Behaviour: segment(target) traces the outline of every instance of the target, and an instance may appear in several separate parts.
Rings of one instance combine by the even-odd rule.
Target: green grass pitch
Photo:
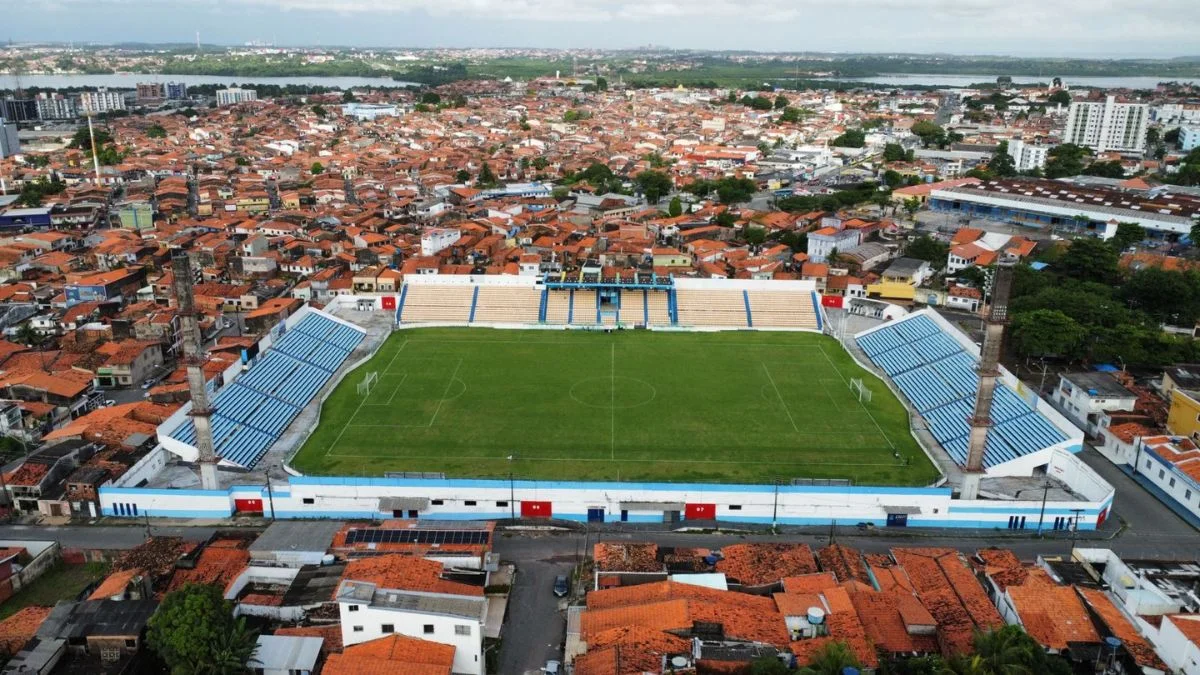
[[[444,472],[449,477],[507,477],[510,470],[519,478],[566,480],[765,482],[795,478],[847,478],[864,485],[925,485],[936,479],[938,473],[909,433],[907,412],[885,384],[858,366],[834,339],[823,335],[791,332],[733,332],[705,333],[502,330],[474,329],[409,329],[392,334],[370,362],[348,375],[324,404],[319,424],[292,462],[297,470],[314,474],[379,476],[388,471]],[[863,378],[874,398],[864,406],[848,387],[853,377]],[[360,395],[358,384],[373,370],[379,377],[367,395]]]

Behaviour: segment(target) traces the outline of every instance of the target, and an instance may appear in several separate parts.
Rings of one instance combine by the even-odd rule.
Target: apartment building
[[[1118,102],[1115,96],[1109,95],[1102,101],[1077,101],[1071,103],[1066,127],[1063,136],[1065,142],[1087,147],[1097,152],[1113,151],[1126,152],[1142,152],[1145,148],[1148,114],[1147,104]]]
[[[254,90],[235,87],[218,90],[216,92],[216,99],[218,106],[228,106],[257,100],[257,92]]]
[[[124,92],[112,91],[102,88],[96,91],[80,93],[80,107],[84,113],[102,113],[126,109],[126,98]]]

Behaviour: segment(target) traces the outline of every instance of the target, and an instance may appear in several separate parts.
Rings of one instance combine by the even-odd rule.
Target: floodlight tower
[[[979,380],[973,413],[969,421],[970,427],[967,458],[960,495],[960,499],[974,499],[978,496],[981,479],[984,473],[984,459],[988,432],[992,424],[990,415],[997,379],[999,375],[999,362],[1005,327],[1008,323],[1007,308],[1010,298],[1015,260],[1009,256],[1003,256],[997,265],[993,277],[990,305],[985,323],[985,335],[977,371]]]

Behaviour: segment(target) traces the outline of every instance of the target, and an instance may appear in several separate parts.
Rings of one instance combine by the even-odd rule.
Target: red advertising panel
[[[716,504],[685,504],[685,519],[692,520],[716,520]]]
[[[840,296],[823,295],[822,297],[821,304],[826,307],[842,309],[844,298]]]
[[[382,296],[382,308],[385,310],[396,310],[396,296]]]
[[[263,499],[235,499],[235,510],[240,513],[263,513]]]
[[[521,501],[521,518],[550,518],[552,514],[551,502],[547,501]]]

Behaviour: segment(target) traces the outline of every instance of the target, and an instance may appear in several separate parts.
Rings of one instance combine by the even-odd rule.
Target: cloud
[[[266,22],[295,38],[289,41],[352,44],[428,44],[544,46],[563,45],[606,47],[653,43],[689,48],[865,52],[943,52],[1107,55],[1196,53],[1194,36],[1200,33],[1200,0],[1146,0],[1136,3],[1120,0],[41,0],[95,15],[108,10],[129,20],[122,25],[134,27],[142,14],[174,13],[181,23],[256,12],[256,19],[227,26],[230,34],[240,34]],[[70,25],[71,12],[56,12],[55,34],[87,32],[88,24]],[[38,19],[37,2],[16,7],[28,19]]]

